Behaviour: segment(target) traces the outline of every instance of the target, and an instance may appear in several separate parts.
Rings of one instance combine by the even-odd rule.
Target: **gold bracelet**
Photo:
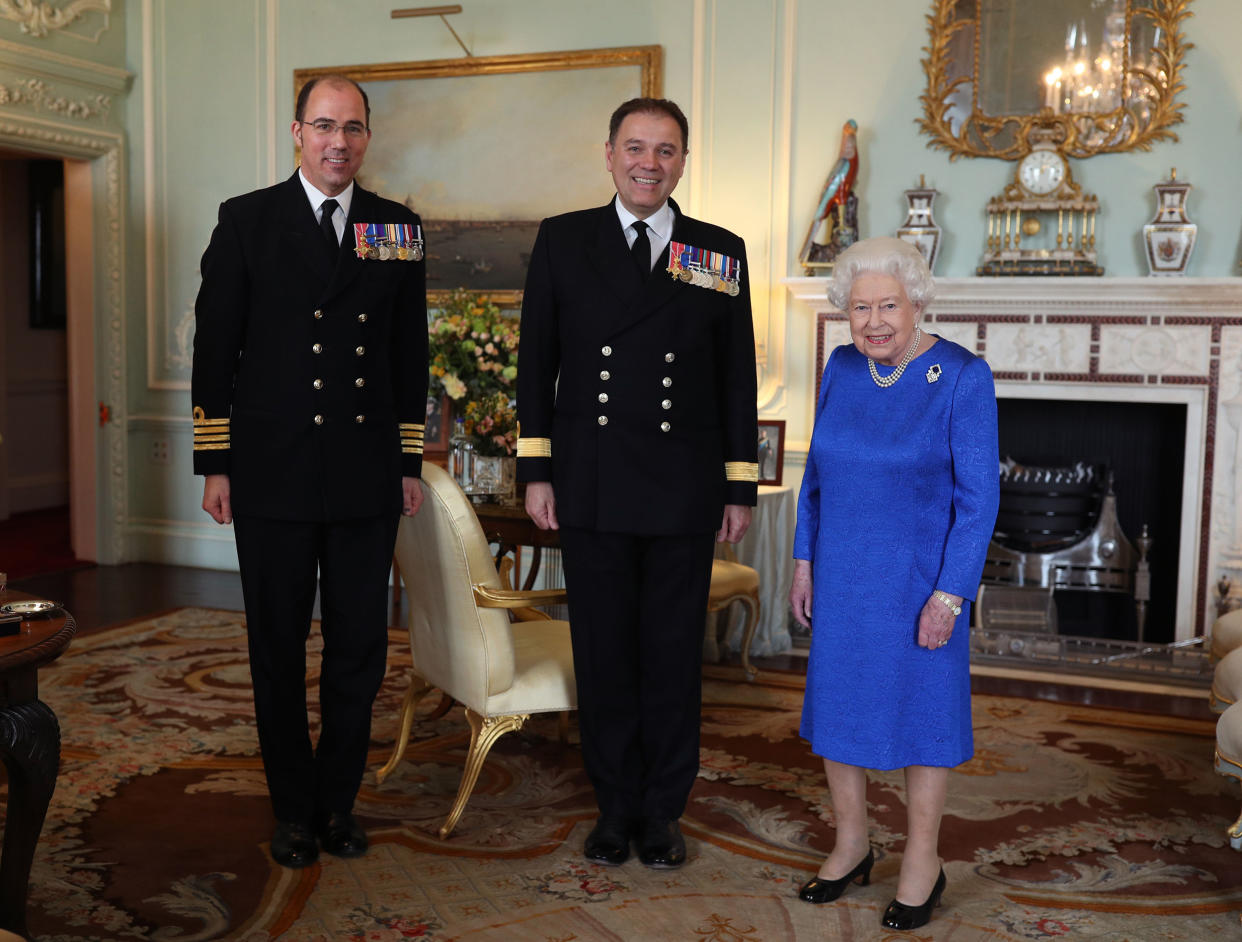
[[[955,617],[960,615],[962,611],[961,606],[953,602],[950,597],[939,589],[935,589],[932,594],[938,600],[948,607],[952,612]]]

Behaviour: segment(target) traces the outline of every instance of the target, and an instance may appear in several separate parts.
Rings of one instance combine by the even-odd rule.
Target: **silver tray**
[[[59,608],[58,603],[46,600],[30,600],[13,602],[0,605],[0,613],[13,614],[25,616],[45,613]]]

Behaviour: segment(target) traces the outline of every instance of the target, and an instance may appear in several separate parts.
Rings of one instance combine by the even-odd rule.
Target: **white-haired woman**
[[[829,299],[849,315],[852,343],[834,349],[822,377],[813,433],[800,495],[794,551],[795,575],[790,600],[797,620],[813,630],[801,732],[824,762],[836,819],[836,843],[816,876],[802,887],[799,897],[814,904],[834,901],[854,879],[867,885],[874,859],[867,828],[866,769],[906,770],[908,833],[895,895],[881,920],[888,929],[909,930],[926,924],[946,885],[937,843],[950,769],[973,756],[969,666],[969,603],[975,596],[996,515],[999,494],[996,407],[992,377],[986,363],[962,347],[920,329],[919,322],[934,289],[930,272],[916,248],[893,237],[858,241],[836,259]]]

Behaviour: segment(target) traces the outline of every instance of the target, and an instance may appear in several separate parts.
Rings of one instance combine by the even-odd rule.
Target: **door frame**
[[[39,156],[66,160],[66,215],[89,220],[89,225],[67,227],[67,301],[68,406],[71,537],[75,556],[104,563],[122,563],[126,558],[124,522],[127,518],[125,417],[127,379],[125,332],[125,137],[121,131],[89,128],[40,116],[0,113],[0,146]]]

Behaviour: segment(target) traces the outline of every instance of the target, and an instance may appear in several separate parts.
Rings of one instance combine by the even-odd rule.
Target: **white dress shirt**
[[[652,255],[651,264],[653,268],[658,261],[662,259],[671,237],[676,215],[667,200],[658,210],[642,221],[647,224]],[[628,245],[631,249],[637,236],[633,223],[639,219],[621,204],[619,197],[614,203]]]
[[[301,168],[299,168],[299,179],[303,186],[314,213],[317,223],[321,221],[323,202],[330,198],[335,199],[339,206],[333,216],[332,221],[337,234],[338,243],[342,242],[346,223],[351,205],[354,186],[352,179],[342,192],[334,197],[329,197],[316,188],[306,177]]]

